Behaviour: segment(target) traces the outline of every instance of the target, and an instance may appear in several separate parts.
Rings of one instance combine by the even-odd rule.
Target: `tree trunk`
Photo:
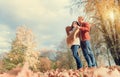
[[[110,51],[113,58],[116,65],[120,65],[120,54],[119,50],[115,51],[114,52],[114,48],[111,48]]]
[[[120,0],[116,0],[118,1],[118,5],[120,6]]]

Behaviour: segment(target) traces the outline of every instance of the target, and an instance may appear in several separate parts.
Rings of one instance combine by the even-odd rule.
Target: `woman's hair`
[[[76,25],[79,25],[77,21],[73,21],[71,25],[71,28],[73,28],[73,24],[76,23],[78,24]]]

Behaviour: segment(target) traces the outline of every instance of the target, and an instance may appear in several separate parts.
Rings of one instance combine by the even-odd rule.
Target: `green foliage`
[[[2,61],[4,61],[4,69],[6,70],[10,70],[15,67],[17,66],[12,62],[11,61],[9,58],[6,58]]]
[[[3,60],[4,64],[4,69],[6,70],[10,70],[18,65],[23,65],[24,59],[24,52],[26,49],[26,47],[22,45],[20,46],[14,45],[14,48],[13,46],[11,50]],[[12,45],[14,43],[13,41]]]
[[[58,68],[57,63],[58,62],[52,62],[51,64],[51,68],[55,70],[56,69]]]

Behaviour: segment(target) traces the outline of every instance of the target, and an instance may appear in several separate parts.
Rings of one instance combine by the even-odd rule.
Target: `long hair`
[[[73,21],[71,25],[71,28],[73,28],[74,23],[77,23],[77,25],[79,25],[78,22],[77,21]]]

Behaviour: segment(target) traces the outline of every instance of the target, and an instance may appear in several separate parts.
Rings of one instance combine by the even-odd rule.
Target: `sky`
[[[70,8],[67,7],[70,5],[70,0],[0,0],[0,52],[5,52],[9,50],[11,45],[10,44],[11,40],[15,38],[16,29],[18,26],[25,25],[32,30],[34,34],[36,37],[37,42],[39,50],[40,49],[45,49],[43,48],[51,49],[55,49],[58,44],[64,39],[66,35],[65,28],[66,26],[71,25],[72,21],[77,20],[77,15],[70,14]]]

